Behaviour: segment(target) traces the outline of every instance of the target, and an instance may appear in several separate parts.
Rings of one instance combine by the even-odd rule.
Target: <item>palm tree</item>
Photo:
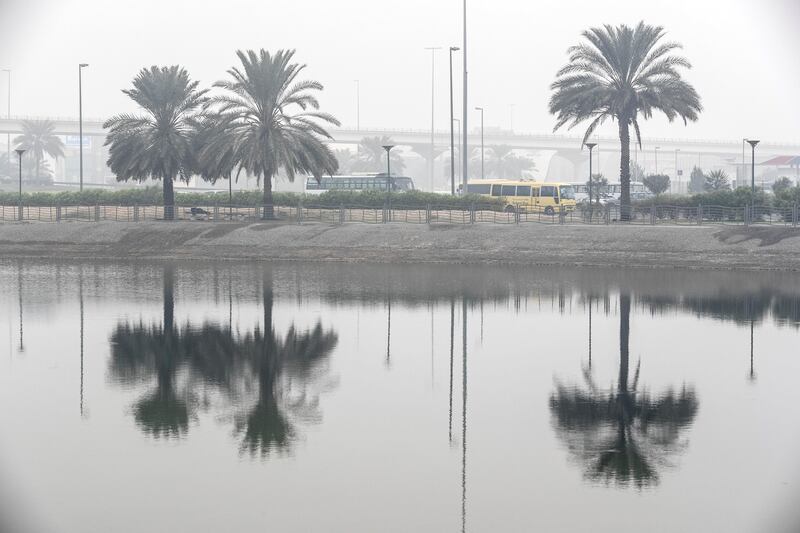
[[[46,154],[47,155],[54,158],[64,157],[64,145],[60,138],[54,134],[55,126],[52,121],[46,119],[44,120],[26,120],[22,122],[23,133],[15,138],[14,142],[20,148],[26,150],[35,161],[35,177],[37,180],[41,178],[42,162]],[[49,171],[46,177],[50,177]]]
[[[694,391],[684,386],[679,393],[670,390],[655,398],[644,390],[638,390],[639,364],[631,384],[629,374],[630,295],[624,292],[620,297],[620,356],[619,377],[617,387],[605,391],[597,387],[588,368],[583,371],[588,390],[557,384],[557,390],[550,398],[550,406],[557,435],[565,442],[570,453],[580,462],[585,464],[585,476],[589,479],[626,487],[632,485],[641,488],[659,483],[659,467],[669,466],[671,456],[680,453],[685,445],[680,439],[680,432],[692,423],[698,409],[698,402]]]
[[[196,166],[196,159],[193,140],[197,130],[197,116],[207,101],[206,90],[198,90],[198,82],[190,79],[187,70],[176,65],[168,67],[152,67],[141,70],[133,82],[133,88],[122,91],[145,111],[144,115],[121,114],[113,117],[102,125],[110,130],[105,144],[110,146],[108,164],[117,177],[117,181],[156,179],[162,180],[165,218],[170,219],[174,216],[174,198],[173,181],[177,178],[188,182]]]
[[[262,49],[259,53],[238,51],[237,55],[242,65],[241,69],[233,66],[228,72],[232,80],[216,82],[215,86],[225,90],[225,94],[214,98],[219,113],[229,120],[229,133],[233,138],[235,164],[263,183],[264,218],[274,218],[272,190],[272,180],[282,169],[291,182],[297,173],[308,173],[319,179],[322,175],[335,173],[338,165],[336,158],[324,141],[332,137],[319,123],[340,125],[333,116],[319,111],[319,102],[312,92],[322,90],[323,85],[316,81],[297,79],[306,66],[291,62],[295,50],[280,50],[273,55]]]
[[[628,220],[630,213],[630,127],[633,126],[638,142],[641,147],[639,118],[649,119],[655,111],[660,111],[670,120],[696,121],[702,108],[699,96],[693,87],[681,78],[678,68],[690,68],[689,61],[673,53],[682,46],[674,42],[661,42],[665,34],[663,27],[646,25],[642,21],[633,29],[623,24],[615,28],[609,25],[582,32],[587,42],[569,48],[570,62],[557,73],[557,78],[550,88],[554,91],[549,103],[550,112],[558,117],[554,131],[566,124],[571,128],[587,120],[591,120],[583,139],[584,143],[599,125],[609,119],[617,122],[621,146],[620,177],[622,188],[620,200],[623,218]]]
[[[534,170],[536,166],[534,161],[527,156],[516,154],[512,146],[506,145],[497,145],[489,147],[488,153],[489,155],[487,173],[491,176],[499,178],[519,178]],[[477,153],[478,161],[480,157],[479,149]]]
[[[353,171],[364,172],[373,172],[380,173],[386,171],[386,163],[385,156],[386,152],[383,146],[391,145],[395,144],[391,138],[387,136],[377,136],[373,137],[365,137],[359,142],[357,160],[353,166]],[[403,159],[396,150],[391,153],[391,170],[394,175],[402,174],[405,168],[405,163]]]
[[[232,217],[232,183],[234,179],[233,174],[236,170],[236,182],[242,169],[237,159],[236,137],[232,133],[232,116],[215,113],[207,113],[200,120],[197,133],[194,137],[195,149],[197,160],[197,169],[201,178],[214,184],[219,179],[227,179],[229,187],[229,217]]]
[[[705,176],[704,190],[709,191],[713,191],[726,190],[730,189],[729,178],[728,174],[723,170],[712,170],[709,174]]]

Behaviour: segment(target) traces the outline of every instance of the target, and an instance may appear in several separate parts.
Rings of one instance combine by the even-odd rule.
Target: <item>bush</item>
[[[23,193],[23,204],[32,206],[73,205],[163,205],[163,195],[161,187],[149,187],[142,189],[107,190],[97,189],[78,191]],[[388,199],[387,193],[383,191],[372,190],[368,191],[331,191],[318,195],[305,195],[296,193],[280,192],[273,193],[274,204],[278,206],[297,206],[301,201],[305,205],[336,207],[342,205],[381,208]],[[424,207],[428,205],[440,207],[468,207],[473,204],[487,205],[500,207],[504,205],[500,199],[474,195],[454,196],[416,191],[392,193],[392,203],[399,207]],[[197,192],[184,192],[176,191],[175,200],[177,206],[226,206],[229,202],[228,194]],[[260,190],[250,190],[233,192],[233,206],[258,206],[262,204],[263,194]],[[0,192],[0,205],[17,205],[19,194],[11,192]]]
[[[773,198],[760,189],[753,195],[749,187],[741,187],[734,190],[721,190],[689,195],[662,195],[657,198],[649,198],[633,204],[637,206],[665,205],[681,207],[695,207],[699,205],[731,207],[743,207],[750,204],[762,206],[773,206]]]

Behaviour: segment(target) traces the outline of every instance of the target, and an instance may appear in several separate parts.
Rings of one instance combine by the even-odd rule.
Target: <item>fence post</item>
[[[604,216],[606,225],[610,224],[611,214],[611,206],[612,205],[608,204],[605,207],[605,211]]]
[[[139,206],[136,204],[134,204],[133,209],[133,218],[134,222],[138,222],[139,220]]]
[[[650,216],[651,221],[651,225],[655,225],[656,219],[656,207],[655,205],[651,205]]]
[[[345,218],[345,209],[344,204],[340,204],[339,213],[339,224],[344,224]]]
[[[214,220],[218,220],[219,216],[219,208],[218,204],[215,204],[213,208],[213,218]]]
[[[60,204],[56,206],[56,221],[59,222],[61,221],[61,206]]]
[[[745,226],[749,226],[749,204],[743,207],[743,218],[744,224]]]
[[[99,204],[96,204],[95,207],[94,214],[94,218],[95,222],[99,222],[100,218],[100,208]]]
[[[565,210],[563,205],[559,205],[559,224],[564,224],[565,222]]]
[[[793,206],[792,221],[792,225],[796,227],[798,223],[798,205],[795,203]]]
[[[430,204],[426,204],[426,222],[429,226],[431,223],[431,206]]]
[[[698,225],[702,225],[703,215],[703,205],[699,203],[697,212],[698,220]]]
[[[298,224],[302,224],[303,218],[303,210],[302,199],[300,199],[299,201],[298,199],[297,212],[297,222]]]

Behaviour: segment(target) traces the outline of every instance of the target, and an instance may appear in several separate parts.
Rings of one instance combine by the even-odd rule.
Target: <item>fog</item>
[[[0,68],[12,69],[12,114],[32,116],[77,116],[77,63],[90,63],[83,80],[84,116],[101,118],[132,109],[133,103],[121,93],[142,66],[181,63],[206,86],[221,78],[234,63],[236,48],[297,48],[297,59],[308,64],[307,76],[325,84],[322,105],[346,126],[356,125],[356,83],[359,79],[361,126],[430,129],[431,54],[425,47],[442,46],[436,54],[436,129],[447,128],[447,46],[461,44],[461,0],[435,2],[416,0],[390,4],[361,0],[297,2],[198,1],[0,0]],[[580,40],[580,32],[594,25],[645,22],[665,26],[669,39],[679,41],[694,68],[685,75],[700,93],[705,108],[697,124],[670,124],[662,117],[653,118],[643,127],[644,136],[735,139],[750,135],[768,140],[800,142],[800,108],[796,104],[796,91],[800,84],[800,62],[795,54],[800,47],[800,3],[795,0],[744,1],[738,0],[649,2],[627,1],[468,1],[470,105],[485,107],[486,128],[504,128],[527,132],[550,132],[555,122],[547,110],[550,83],[566,59],[566,49]],[[7,86],[5,74],[0,79],[0,112],[6,113]],[[599,133],[614,135],[614,125],[609,124]],[[473,115],[470,129],[479,123]]]

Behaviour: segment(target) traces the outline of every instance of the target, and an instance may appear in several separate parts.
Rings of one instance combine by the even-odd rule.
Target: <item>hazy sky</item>
[[[407,0],[403,2],[356,0],[290,2],[286,0],[247,1],[121,0],[0,0],[0,67],[13,69],[12,114],[77,116],[77,63],[91,64],[84,72],[84,117],[104,117],[135,108],[120,91],[143,66],[181,63],[205,86],[225,76],[238,48],[297,48],[297,60],[308,64],[307,75],[324,83],[323,107],[347,125],[356,125],[356,78],[361,82],[361,126],[430,129],[430,54],[424,47],[441,46],[436,59],[436,129],[448,127],[447,46],[461,44],[461,0]],[[550,132],[555,123],[546,106],[555,72],[566,62],[566,48],[579,41],[581,31],[594,25],[645,22],[665,26],[669,39],[684,43],[684,53],[695,66],[687,75],[701,95],[705,109],[698,123],[686,127],[656,118],[644,126],[644,136],[737,139],[744,137],[800,142],[800,0],[672,0],[668,2],[605,0],[469,0],[470,107],[485,106],[487,127],[509,127],[512,107],[515,131]],[[0,112],[6,114],[6,77],[0,74]],[[456,94],[460,94],[460,56],[456,56]],[[608,124],[602,133],[614,134],[615,127]],[[472,111],[471,126],[477,125],[478,114]]]

